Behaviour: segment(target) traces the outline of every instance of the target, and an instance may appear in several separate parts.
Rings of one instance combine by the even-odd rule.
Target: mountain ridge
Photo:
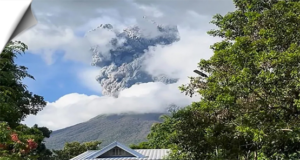
[[[74,141],[81,142],[93,141],[98,140],[102,141],[101,146],[105,146],[113,141],[118,141],[127,145],[134,143],[139,143],[145,141],[147,136],[150,131],[151,127],[154,123],[160,122],[159,117],[168,113],[145,113],[141,114],[135,113],[125,113],[121,114],[107,114],[99,115],[85,122],[54,131],[49,138],[45,139],[45,143],[48,149],[62,149],[65,143]]]

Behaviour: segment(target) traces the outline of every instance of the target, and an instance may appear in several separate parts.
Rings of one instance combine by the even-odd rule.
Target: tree
[[[37,159],[37,155],[36,152],[38,147],[38,143],[40,143],[44,138],[42,134],[38,129],[34,128],[28,128],[28,127],[24,125],[20,125],[15,129],[10,128],[7,123],[0,123],[0,157],[2,158],[19,159],[26,159],[28,158],[33,159]]]
[[[153,149],[153,148],[149,146],[148,142],[141,142],[138,144],[131,144],[128,146],[132,149]]]
[[[34,115],[45,107],[46,103],[42,96],[36,95],[31,92],[27,90],[26,85],[23,84],[22,81],[24,78],[29,78],[34,79],[34,77],[27,72],[27,67],[18,65],[14,63],[14,60],[18,54],[23,54],[28,48],[24,43],[17,41],[13,42],[9,42],[4,49],[0,55],[0,111],[1,115],[0,117],[0,121],[8,122],[9,126],[16,127],[27,115],[34,114]]]
[[[300,0],[234,0],[237,10],[224,16],[218,15],[214,16],[213,23],[220,29],[208,31],[209,35],[223,37],[222,41],[210,46],[215,54],[208,60],[200,60],[198,72],[203,73],[208,76],[192,77],[188,85],[183,85],[180,89],[188,95],[192,96],[196,93],[201,94],[201,100],[187,107],[176,112],[171,117],[177,122],[172,126],[174,130],[171,137],[165,136],[172,144],[173,156],[186,156],[185,159],[299,159],[300,143],[299,111],[300,77],[300,31]]]
[[[65,143],[65,145],[63,149],[61,150],[53,150],[53,151],[55,155],[53,158],[54,159],[64,160],[68,160],[81,154],[88,150],[98,150],[100,149],[99,146],[101,143],[100,141],[94,141],[90,142],[86,142],[82,143],[77,142]]]
[[[46,147],[44,142],[44,138],[45,138],[49,138],[51,133],[53,132],[46,127],[40,127],[36,124],[31,128],[37,129],[42,133],[43,137],[39,142],[38,140],[38,147],[36,149],[36,154],[38,155],[38,159],[41,160],[51,160],[52,158],[52,152],[48,149]]]
[[[29,78],[34,79],[34,77],[28,73],[26,67],[15,64],[14,60],[18,55],[22,54],[27,50],[27,46],[23,43],[18,41],[13,42],[9,42],[5,47],[0,56],[0,123],[0,158],[19,159],[24,159],[28,158],[33,159],[50,157],[52,153],[50,150],[46,149],[43,139],[50,136],[51,131],[45,127],[39,127],[36,125],[31,128],[19,123],[28,115],[32,114],[34,115],[45,107],[46,103],[42,97],[34,94],[27,90],[26,86],[21,82],[25,78]]]
[[[171,147],[170,138],[171,137],[173,132],[174,132],[174,126],[176,122],[170,115],[163,115],[159,118],[164,122],[156,123],[154,123],[151,128],[150,132],[147,137],[148,141],[148,146],[154,149],[166,149]],[[170,110],[170,112],[173,112],[173,110]]]
[[[171,148],[172,143],[170,141],[170,137],[171,139],[173,132],[174,134],[174,126],[176,122],[173,117],[169,114],[164,115],[160,116],[161,122],[154,123],[151,127],[150,133],[147,136],[147,141],[139,143],[140,144],[134,145],[136,144],[131,144],[129,147],[133,149],[166,149]],[[169,112],[172,113],[179,109],[175,106],[173,106],[169,108]]]

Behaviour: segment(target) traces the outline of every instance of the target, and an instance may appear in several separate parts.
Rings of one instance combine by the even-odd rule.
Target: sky
[[[33,0],[32,9],[38,24],[17,36],[13,40],[21,40],[30,48],[25,54],[17,58],[16,63],[27,66],[36,80],[26,79],[24,81],[30,91],[44,97],[47,102],[46,107],[35,116],[31,115],[25,119],[24,123],[30,126],[36,124],[55,130],[86,121],[100,114],[133,112],[142,113],[160,112],[165,111],[169,104],[175,104],[181,106],[188,106],[191,102],[199,100],[198,96],[190,98],[179,91],[178,86],[188,83],[188,76],[196,76],[194,72],[200,59],[208,59],[213,53],[209,47],[214,43],[220,41],[220,38],[208,36],[205,32],[216,27],[210,23],[213,15],[218,13],[223,15],[235,9],[232,0],[131,0],[58,0]],[[175,73],[179,81],[173,84],[165,84],[158,82],[153,82],[134,85],[120,92],[118,98],[101,95],[101,86],[96,80],[100,68],[91,65],[92,59],[92,54],[89,50],[93,44],[103,44],[102,49],[108,49],[106,44],[112,35],[101,31],[89,38],[84,37],[86,32],[95,28],[101,24],[109,23],[120,30],[134,25],[148,27],[142,16],[150,17],[160,24],[172,24],[177,25],[180,36],[180,40],[168,46],[157,46],[149,48],[146,52],[152,56],[145,61],[145,69],[151,74],[166,74]]]

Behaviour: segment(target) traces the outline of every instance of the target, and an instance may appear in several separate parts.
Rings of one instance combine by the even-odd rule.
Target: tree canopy
[[[207,33],[211,35],[221,37],[222,41],[212,44],[211,49],[215,52],[209,60],[201,60],[197,72],[203,73],[208,76],[191,77],[189,84],[181,86],[180,89],[188,95],[201,94],[201,99],[187,107],[173,112],[171,116],[161,124],[172,128],[165,127],[158,132],[154,126],[150,135],[159,134],[163,131],[168,133],[159,138],[171,143],[173,159],[251,159],[300,159],[300,129],[299,125],[300,103],[299,97],[300,89],[300,0],[234,0],[237,9],[223,16],[219,14],[215,15],[212,21],[218,28]]]
[[[64,160],[68,160],[77,156],[83,153],[88,150],[96,150],[100,149],[99,145],[102,143],[99,141],[93,141],[91,142],[87,142],[81,143],[77,142],[65,143],[65,145],[63,149],[61,150],[53,150],[54,154],[55,154],[53,158],[54,159]]]
[[[34,77],[27,72],[27,67],[18,65],[14,62],[18,55],[24,54],[28,48],[25,44],[19,41],[10,41],[5,47],[0,56],[0,127],[0,158],[17,159],[35,159],[43,157],[45,159],[51,156],[52,152],[46,148],[43,142],[44,138],[50,136],[51,131],[45,127],[39,127],[35,125],[31,128],[24,125],[20,123],[28,115],[32,114],[35,115],[47,105],[42,96],[37,95],[30,92],[22,81],[25,78],[29,78],[34,79]]]
[[[28,48],[25,44],[19,41],[13,41],[15,42],[10,42],[6,45],[4,49],[0,55],[0,111],[1,115],[0,117],[0,121],[8,122],[11,127],[15,127],[28,115],[32,114],[34,115],[45,107],[46,103],[43,98],[44,97],[34,94],[28,90],[26,86],[22,81],[25,77],[26,78],[34,79],[34,77],[27,72],[27,67],[18,65],[14,61],[17,56],[25,53]]]

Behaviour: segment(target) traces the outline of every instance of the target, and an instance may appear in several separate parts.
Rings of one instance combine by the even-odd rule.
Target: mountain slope
[[[159,121],[159,117],[164,113],[148,113],[146,114],[123,114],[115,115],[117,114],[109,115],[100,115],[86,122],[55,131],[52,133],[50,138],[46,140],[46,144],[47,148],[54,149],[59,149],[63,148],[65,142],[70,142],[74,141],[83,142],[90,141],[99,140],[103,141],[102,146],[110,143],[116,140],[120,142],[125,144],[138,143],[145,140],[150,130],[152,124]]]

